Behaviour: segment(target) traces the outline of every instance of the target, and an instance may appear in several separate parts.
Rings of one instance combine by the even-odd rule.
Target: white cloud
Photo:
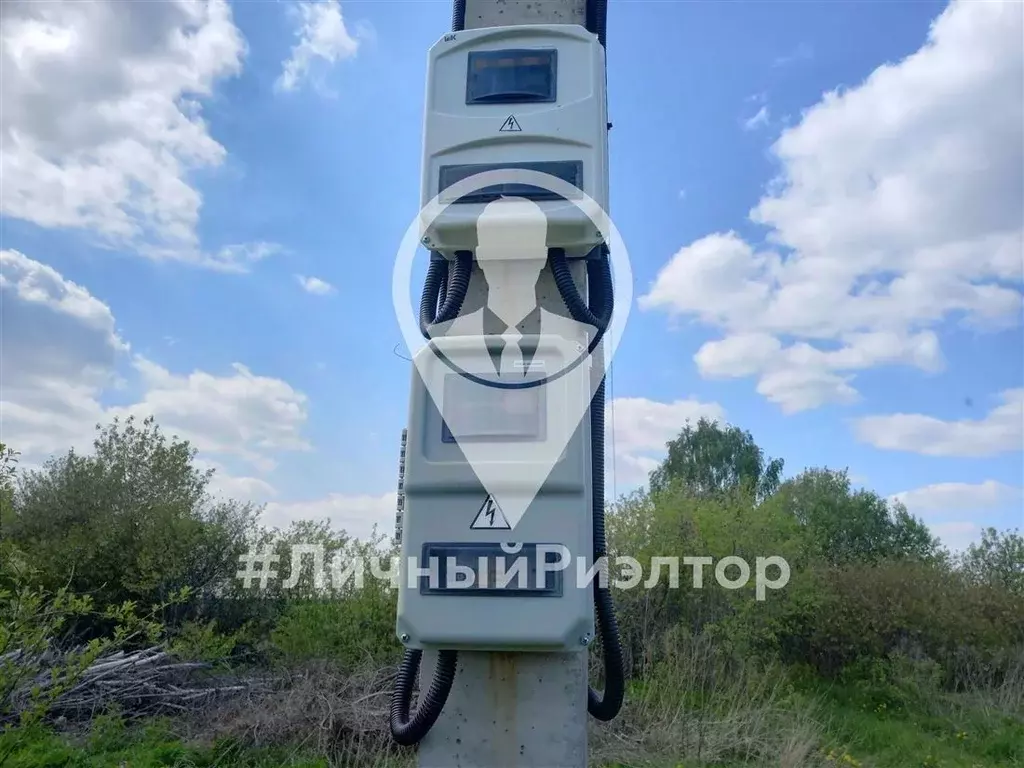
[[[769,109],[766,105],[762,105],[756,114],[744,121],[744,129],[748,131],[754,130],[760,126],[767,125],[769,120],[770,114]]]
[[[18,251],[0,250],[0,405],[4,442],[22,452],[27,462],[70,447],[87,448],[91,443],[93,427],[103,413],[96,398],[101,390],[113,384],[116,362],[129,348],[117,333],[113,313],[108,305],[51,268],[33,260]]]
[[[238,363],[229,376],[197,371],[179,376],[138,355],[130,359],[144,389],[140,400],[127,406],[106,407],[101,398],[117,384],[117,371],[128,359],[129,347],[118,335],[111,307],[54,270],[16,251],[1,251],[0,256],[0,398],[4,442],[23,453],[26,461],[37,463],[56,452],[90,449],[97,423],[106,423],[116,416],[154,416],[164,431],[191,441],[205,455],[250,465],[263,472],[273,468],[276,453],[310,448],[301,433],[307,418],[307,397],[280,379],[256,375]],[[224,476],[224,483],[247,483],[250,489],[267,491],[256,478]]]
[[[981,536],[981,526],[975,523],[967,521],[956,521],[940,523],[929,526],[933,536],[938,537],[941,543],[954,553],[966,551],[970,545],[978,541]]]
[[[308,277],[300,275],[296,275],[296,279],[304,290],[309,293],[316,295],[328,295],[335,292],[335,288],[329,283],[321,279],[314,277]]]
[[[911,452],[933,456],[982,457],[1010,451],[1021,451],[1024,447],[1024,388],[1003,391],[1000,395],[1001,404],[995,407],[982,419],[946,421],[921,414],[907,414],[903,413],[863,417],[854,421],[854,430],[858,439],[880,449]]]
[[[272,527],[287,528],[292,522],[300,520],[329,520],[334,530],[342,529],[351,536],[366,541],[370,536],[375,523],[379,532],[390,538],[394,534],[397,506],[397,492],[390,492],[378,496],[333,494],[314,500],[298,502],[271,502],[267,504],[262,519],[263,524]]]
[[[301,2],[297,4],[298,27],[295,34],[300,40],[292,49],[289,59],[284,62],[282,72],[275,84],[275,88],[281,91],[293,91],[307,75],[314,60],[321,59],[331,64],[338,61],[355,57],[360,47],[359,35],[350,33],[343,18],[340,5],[337,0],[319,0],[312,2]]]
[[[140,245],[139,250],[143,255],[156,259],[176,260],[189,263],[215,271],[227,273],[248,273],[252,266],[274,255],[284,252],[284,248],[278,244],[260,241],[255,242],[230,244],[211,252],[197,247],[155,247],[151,245]]]
[[[368,538],[375,522],[388,537],[395,528],[396,493],[373,496],[332,495],[312,501],[280,501],[277,489],[264,477],[281,453],[311,448],[301,433],[307,419],[307,397],[280,379],[257,375],[241,364],[233,364],[231,373],[219,375],[203,371],[177,375],[131,351],[118,334],[112,309],[89,291],[18,251],[0,251],[0,408],[3,442],[22,453],[21,469],[38,468],[47,457],[73,448],[89,453],[97,424],[107,424],[114,418],[154,416],[164,434],[188,440],[199,450],[196,467],[215,470],[210,489],[214,496],[266,504],[263,523],[285,527],[293,520],[326,518],[355,537]],[[143,389],[140,398],[130,405],[106,407],[101,400],[116,381],[116,370],[127,361],[134,367]]]
[[[197,99],[210,96],[218,80],[239,74],[247,47],[225,0],[154,2],[5,1],[0,27],[0,98],[4,106],[0,120],[0,174],[3,178],[2,214],[47,227],[74,227],[90,232],[106,244],[135,247],[152,258],[169,257],[215,266],[234,263],[264,246],[233,246],[209,256],[199,245],[196,233],[202,197],[189,181],[190,170],[221,165],[227,152],[210,134]]]
[[[697,363],[706,375],[760,377],[758,390],[789,412],[856,400],[855,371],[880,365],[909,364],[929,373],[942,369],[942,352],[934,327],[956,319],[984,330],[1020,322],[1024,273],[1024,59],[1024,6],[1014,3],[954,1],[934,24],[927,45],[899,63],[881,66],[856,88],[828,94],[772,145],[782,171],[751,213],[752,222],[767,227],[767,245],[757,247],[733,232],[713,233],[683,248],[670,259],[639,303],[641,308],[697,319],[722,333],[697,353]],[[737,358],[736,351],[757,339],[754,359]]]
[[[934,484],[895,494],[890,498],[902,502],[912,513],[922,516],[938,513],[951,512],[979,512],[993,510],[1021,500],[1022,489],[991,480],[976,484],[953,482]]]
[[[240,363],[232,364],[233,374],[220,376],[197,370],[187,375],[175,375],[155,363],[137,356],[133,363],[144,384],[145,394],[142,400],[129,406],[108,409],[111,415],[144,417],[152,415],[163,429],[193,443],[200,451],[217,455],[237,457],[264,471],[271,471],[275,465],[272,455],[284,451],[309,450],[310,446],[300,433],[307,419],[307,397],[280,379],[256,375]]]
[[[984,513],[1006,508],[1015,504],[1019,507],[1024,489],[992,480],[976,484],[952,482],[934,484],[895,494],[889,498],[903,503],[911,513],[923,519],[934,535],[953,551],[961,551],[980,538],[984,522],[979,520]],[[973,519],[962,519],[966,515]]]
[[[701,417],[724,422],[725,413],[720,405],[691,399],[679,400],[669,403],[650,400],[645,398],[628,397],[611,400],[606,409],[606,475],[609,497],[615,491],[621,492],[647,482],[649,472],[657,467],[666,454],[666,444],[676,438],[687,422],[695,424]]]
[[[222,499],[232,499],[244,502],[252,502],[257,505],[265,503],[277,495],[277,490],[266,480],[258,477],[234,475],[220,463],[212,461],[200,455],[195,458],[195,465],[202,470],[214,469],[214,474],[208,489],[211,494]]]
[[[859,401],[859,393],[851,386],[852,372],[887,363],[907,362],[927,372],[940,371],[944,364],[937,337],[932,331],[922,331],[909,335],[891,330],[842,334],[838,347],[825,351],[802,341],[785,348],[775,336],[761,332],[741,333],[703,344],[694,357],[698,369],[705,378],[729,378],[760,374],[757,391],[788,414],[829,403],[848,404]]]

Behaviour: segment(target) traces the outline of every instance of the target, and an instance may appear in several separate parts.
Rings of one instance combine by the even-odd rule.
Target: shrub
[[[891,562],[872,567],[860,565],[822,571],[820,575],[822,599],[814,614],[806,617],[807,634],[803,643],[808,658],[823,674],[832,675],[853,662],[867,658],[884,659],[897,652],[917,659],[928,658],[942,663],[949,671],[958,654],[969,648],[980,660],[998,661],[1005,650],[1024,642],[1024,599],[998,588],[970,583],[958,572],[924,563]]]
[[[92,595],[100,604],[120,604],[130,600],[145,605],[168,602],[168,598],[186,586],[195,601],[215,592],[235,575],[239,551],[254,533],[257,510],[250,505],[215,500],[206,492],[213,473],[201,471],[195,464],[196,450],[186,441],[166,438],[150,417],[139,425],[131,418],[100,429],[92,455],[82,456],[73,451],[48,461],[42,470],[23,474],[4,505],[4,535],[37,569],[35,577],[39,586],[50,591],[66,586],[72,593]],[[175,609],[161,618],[174,625],[195,611],[197,603],[186,606],[175,602]],[[100,621],[98,626],[81,628],[98,637],[111,627]]]
[[[332,660],[347,668],[355,667],[369,661],[382,665],[397,662],[401,649],[395,634],[396,593],[383,586],[368,584],[362,589],[336,600],[310,601],[298,602],[288,605],[282,618],[271,634],[271,642],[279,652],[281,658],[287,661]]]

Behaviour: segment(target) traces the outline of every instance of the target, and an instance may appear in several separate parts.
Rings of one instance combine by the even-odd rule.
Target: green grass
[[[268,768],[279,766],[294,768],[331,768],[327,759],[300,755],[289,749],[267,750],[246,750],[227,743],[206,747],[188,746],[164,727],[125,728],[120,734],[94,732],[84,737],[75,738],[40,729],[27,733],[7,733],[0,736],[0,756],[8,755],[5,760],[0,757],[0,765],[13,768]]]
[[[981,768],[1024,765],[1024,722],[1006,715],[968,706],[968,698],[937,694],[932,702],[913,709],[868,703],[847,687],[826,692],[829,719],[826,724],[827,734],[847,746],[848,750],[864,764],[884,768]]]
[[[1024,765],[1024,720],[995,712],[981,697],[933,693],[923,699],[895,704],[880,700],[876,688],[860,685],[829,686],[814,680],[786,686],[784,695],[769,703],[775,716],[815,708],[814,747],[793,762],[762,751],[761,757],[743,762],[721,749],[713,760],[698,760],[691,756],[667,757],[673,748],[654,754],[632,754],[629,759],[601,757],[601,749],[594,749],[594,768],[747,768],[772,765],[787,768],[1007,768]],[[0,733],[0,766],[16,768],[269,768],[279,766],[299,768],[402,768],[413,765],[413,759],[368,762],[366,754],[356,761],[312,755],[293,748],[253,749],[222,741],[211,745],[187,745],[175,733],[172,721],[154,720],[143,726],[128,727],[115,714],[95,718],[88,732],[71,735],[40,729]],[[679,697],[686,718],[733,718],[739,710],[691,692]],[[631,686],[631,700],[648,694],[647,688]],[[651,728],[669,728],[668,721],[651,722]],[[650,711],[632,709],[633,718]]]

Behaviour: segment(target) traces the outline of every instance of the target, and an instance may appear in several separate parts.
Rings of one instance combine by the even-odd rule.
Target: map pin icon
[[[560,178],[525,169],[498,169],[471,176],[445,189],[445,197],[452,201],[492,185],[528,185],[557,195],[583,212],[598,232],[605,233],[614,277],[615,309],[597,351],[589,350],[596,327],[536,306],[535,285],[547,261],[548,221],[543,210],[532,201],[521,198],[502,198],[484,206],[477,222],[476,263],[489,285],[486,306],[430,328],[425,340],[409,300],[413,260],[424,233],[447,208],[436,196],[410,225],[400,247],[393,276],[393,299],[400,328],[418,373],[445,426],[445,438],[457,445],[488,495],[472,526],[513,530],[525,514],[581,422],[617,348],[632,302],[632,277],[627,251],[609,217],[591,198]]]

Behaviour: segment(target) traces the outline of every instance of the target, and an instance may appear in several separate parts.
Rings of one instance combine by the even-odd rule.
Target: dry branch
[[[21,680],[0,709],[0,721],[16,718],[40,696],[57,695],[47,708],[49,717],[72,720],[90,716],[116,704],[126,715],[136,717],[187,711],[204,706],[215,699],[259,690],[264,684],[216,672],[214,665],[209,663],[181,661],[170,654],[160,645],[131,653],[113,652],[98,658],[75,678],[73,684],[64,691],[58,688],[67,684],[66,669],[74,660],[77,648],[60,654],[51,650],[28,659],[16,651],[5,656],[24,670],[39,670]]]

